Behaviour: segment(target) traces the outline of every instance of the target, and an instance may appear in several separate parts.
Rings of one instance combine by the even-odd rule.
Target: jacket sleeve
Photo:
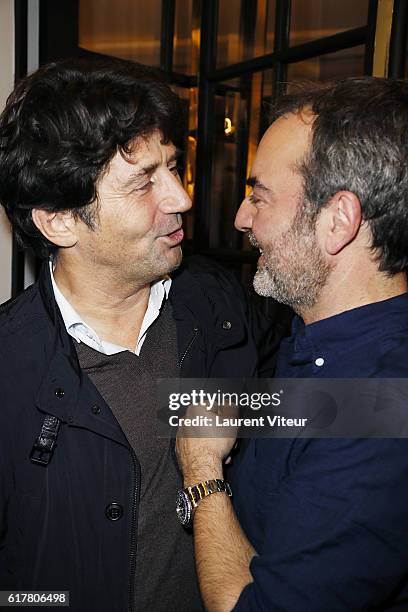
[[[0,586],[2,583],[5,570],[5,542],[7,534],[7,515],[10,495],[12,487],[11,430],[10,420],[8,417],[9,402],[8,397],[8,390],[10,383],[5,376],[5,369],[0,356],[0,457]]]
[[[352,610],[366,610],[378,605],[384,610],[384,603],[391,594],[399,589],[408,567],[408,440],[386,440],[333,439],[310,441],[298,459],[295,469],[277,488],[269,488],[266,481],[262,482],[267,520],[262,539],[263,545],[249,567],[254,580],[242,592],[233,612],[287,611],[292,612],[348,612]],[[272,444],[272,440],[264,440],[262,444]]]

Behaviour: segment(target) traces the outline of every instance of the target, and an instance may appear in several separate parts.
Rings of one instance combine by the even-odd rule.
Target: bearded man
[[[296,310],[291,336],[281,343],[275,375],[282,378],[326,378],[408,377],[408,302],[406,270],[408,263],[408,84],[404,81],[369,78],[347,79],[325,88],[282,98],[275,107],[275,118],[259,145],[249,182],[253,192],[244,200],[236,216],[236,228],[249,233],[252,243],[262,251],[253,285],[260,295],[271,296]],[[196,562],[201,589],[207,610],[221,612],[289,611],[294,612],[340,612],[408,609],[408,448],[407,439],[252,439],[243,449],[229,477],[231,484],[202,495],[193,511]],[[229,455],[234,440],[177,438],[178,456],[186,488],[223,478],[223,459]]]

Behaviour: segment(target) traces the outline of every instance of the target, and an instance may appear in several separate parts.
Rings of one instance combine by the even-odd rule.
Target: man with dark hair
[[[408,261],[408,82],[365,77],[345,80],[324,88],[282,98],[276,106],[274,120],[259,145],[249,181],[252,191],[237,212],[236,228],[248,232],[252,243],[262,251],[253,285],[259,294],[276,298],[296,310],[291,337],[281,343],[275,374],[280,378],[392,378],[408,377],[408,301],[406,272]],[[328,612],[358,610],[408,610],[408,440],[344,438],[326,439],[251,439],[237,460],[229,477],[233,498],[223,494],[205,496],[198,504],[194,517],[195,552],[200,585],[206,608],[212,611],[253,611]],[[177,452],[186,487],[224,476],[222,463],[235,441],[221,438],[196,440],[180,437],[177,442]]]
[[[203,609],[195,575],[191,534],[181,532],[174,513],[173,501],[182,481],[170,440],[157,438],[156,379],[165,377],[252,376],[256,369],[256,353],[245,300],[239,285],[226,274],[193,266],[169,276],[181,264],[182,216],[192,205],[178,177],[176,139],[181,114],[178,97],[152,71],[132,63],[115,59],[102,61],[66,61],[46,66],[18,83],[0,119],[0,198],[19,241],[45,260],[38,281],[18,298],[3,305],[0,312],[0,590],[70,591],[70,609],[85,612],[141,610],[194,612]]]

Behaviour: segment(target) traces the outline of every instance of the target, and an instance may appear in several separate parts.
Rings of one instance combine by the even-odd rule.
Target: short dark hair
[[[79,59],[65,60],[46,65],[19,82],[8,100],[0,119],[0,202],[4,207],[20,244],[31,249],[40,257],[46,257],[57,249],[38,230],[32,220],[31,209],[38,208],[54,211],[71,210],[92,228],[93,214],[90,205],[96,198],[97,181],[117,151],[125,155],[129,153],[129,145],[135,138],[148,136],[157,130],[161,132],[164,143],[176,141],[179,135],[181,111],[178,97],[153,69],[129,61],[113,58],[99,60]]]
[[[378,259],[380,270],[394,274],[408,269],[408,82],[401,80],[367,77],[345,79],[329,85],[306,89],[280,98],[272,110],[272,121],[287,113],[300,113],[309,109],[315,115],[311,148],[305,159],[301,161],[300,169],[304,182],[305,197],[315,211],[320,210],[337,191],[346,190],[356,193],[361,203],[363,220],[367,222],[372,234],[372,248]]]

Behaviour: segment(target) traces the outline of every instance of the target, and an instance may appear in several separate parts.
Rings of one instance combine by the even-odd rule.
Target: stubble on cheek
[[[272,245],[266,246],[263,256],[263,260],[256,273],[253,282],[255,291],[261,296],[270,297],[293,308],[298,313],[313,307],[319,297],[321,291],[327,281],[331,268],[323,258],[316,239],[314,227],[306,222],[299,219]]]

